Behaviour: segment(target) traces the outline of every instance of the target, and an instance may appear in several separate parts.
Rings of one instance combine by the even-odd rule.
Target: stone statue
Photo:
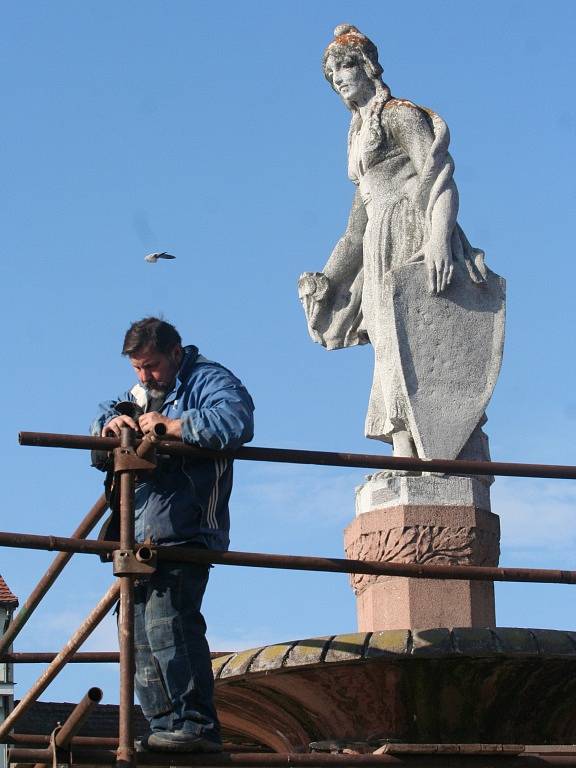
[[[501,363],[504,332],[504,280],[485,267],[483,251],[472,247],[457,222],[458,194],[453,178],[454,164],[448,151],[449,131],[444,121],[430,110],[394,96],[381,78],[382,70],[375,45],[353,25],[339,25],[323,56],[324,75],[352,113],[348,142],[348,175],[357,187],[346,231],[335,247],[323,271],[303,273],[298,288],[312,338],[330,350],[371,342],[375,355],[375,368],[365,427],[365,436],[393,443],[394,456],[489,459],[487,439],[481,428]]]

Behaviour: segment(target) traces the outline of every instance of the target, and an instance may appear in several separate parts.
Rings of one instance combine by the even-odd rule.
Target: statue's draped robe
[[[330,350],[371,342],[375,351],[375,368],[365,428],[365,436],[391,442],[393,433],[407,428],[405,398],[391,348],[391,327],[384,321],[382,286],[386,273],[408,264],[424,261],[424,246],[430,235],[433,210],[439,198],[453,183],[454,164],[448,151],[449,135],[447,125],[438,115],[406,101],[392,98],[380,105],[377,115],[361,123],[358,114],[353,118],[349,135],[349,176],[358,188],[355,205],[364,207],[362,215],[365,222],[362,251],[336,247],[324,270],[330,277],[317,273],[317,290],[303,301],[312,338]],[[475,282],[482,282],[485,271],[482,251],[472,248],[461,228],[456,225],[450,238],[455,269],[461,269]],[[429,144],[424,164],[417,174],[406,147],[414,121],[410,121],[410,110],[418,110],[419,125],[427,132],[427,137],[412,137]]]

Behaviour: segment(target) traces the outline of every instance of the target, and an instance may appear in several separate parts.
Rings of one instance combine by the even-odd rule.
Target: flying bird
[[[156,263],[160,259],[175,259],[176,257],[166,252],[156,252],[149,254],[144,257],[146,262],[151,263]]]

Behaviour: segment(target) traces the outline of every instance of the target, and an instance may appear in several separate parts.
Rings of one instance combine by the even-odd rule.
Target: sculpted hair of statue
[[[378,51],[374,43],[354,26],[347,24],[341,24],[334,29],[334,39],[329,43],[324,52],[322,60],[324,75],[334,90],[333,79],[327,71],[327,60],[330,55],[342,55],[353,53],[360,58],[367,74],[374,81],[377,90],[386,93],[389,99],[390,91],[381,78],[383,69],[378,59]]]
[[[332,87],[336,91],[331,74],[327,70],[327,60],[330,55],[341,56],[352,54],[360,59],[369,78],[373,80],[376,91],[376,95],[370,117],[370,131],[373,145],[377,145],[382,136],[381,123],[381,115],[385,104],[391,97],[391,92],[389,88],[382,80],[383,69],[378,59],[378,50],[372,41],[354,26],[349,24],[341,24],[334,29],[334,38],[325,49],[322,62],[324,75]],[[347,105],[353,114],[350,129],[350,134],[359,128],[360,116],[357,109],[352,105]]]

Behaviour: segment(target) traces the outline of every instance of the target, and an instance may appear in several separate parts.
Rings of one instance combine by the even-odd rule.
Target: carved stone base
[[[462,564],[497,566],[499,557],[500,528],[498,516],[490,512],[489,486],[474,478],[426,476],[390,476],[374,475],[356,490],[356,519],[345,531],[346,556],[352,559],[413,563]],[[494,591],[492,582],[448,581],[373,576],[358,574],[351,576],[351,583],[357,597],[358,631],[397,629],[450,627],[495,627]]]

